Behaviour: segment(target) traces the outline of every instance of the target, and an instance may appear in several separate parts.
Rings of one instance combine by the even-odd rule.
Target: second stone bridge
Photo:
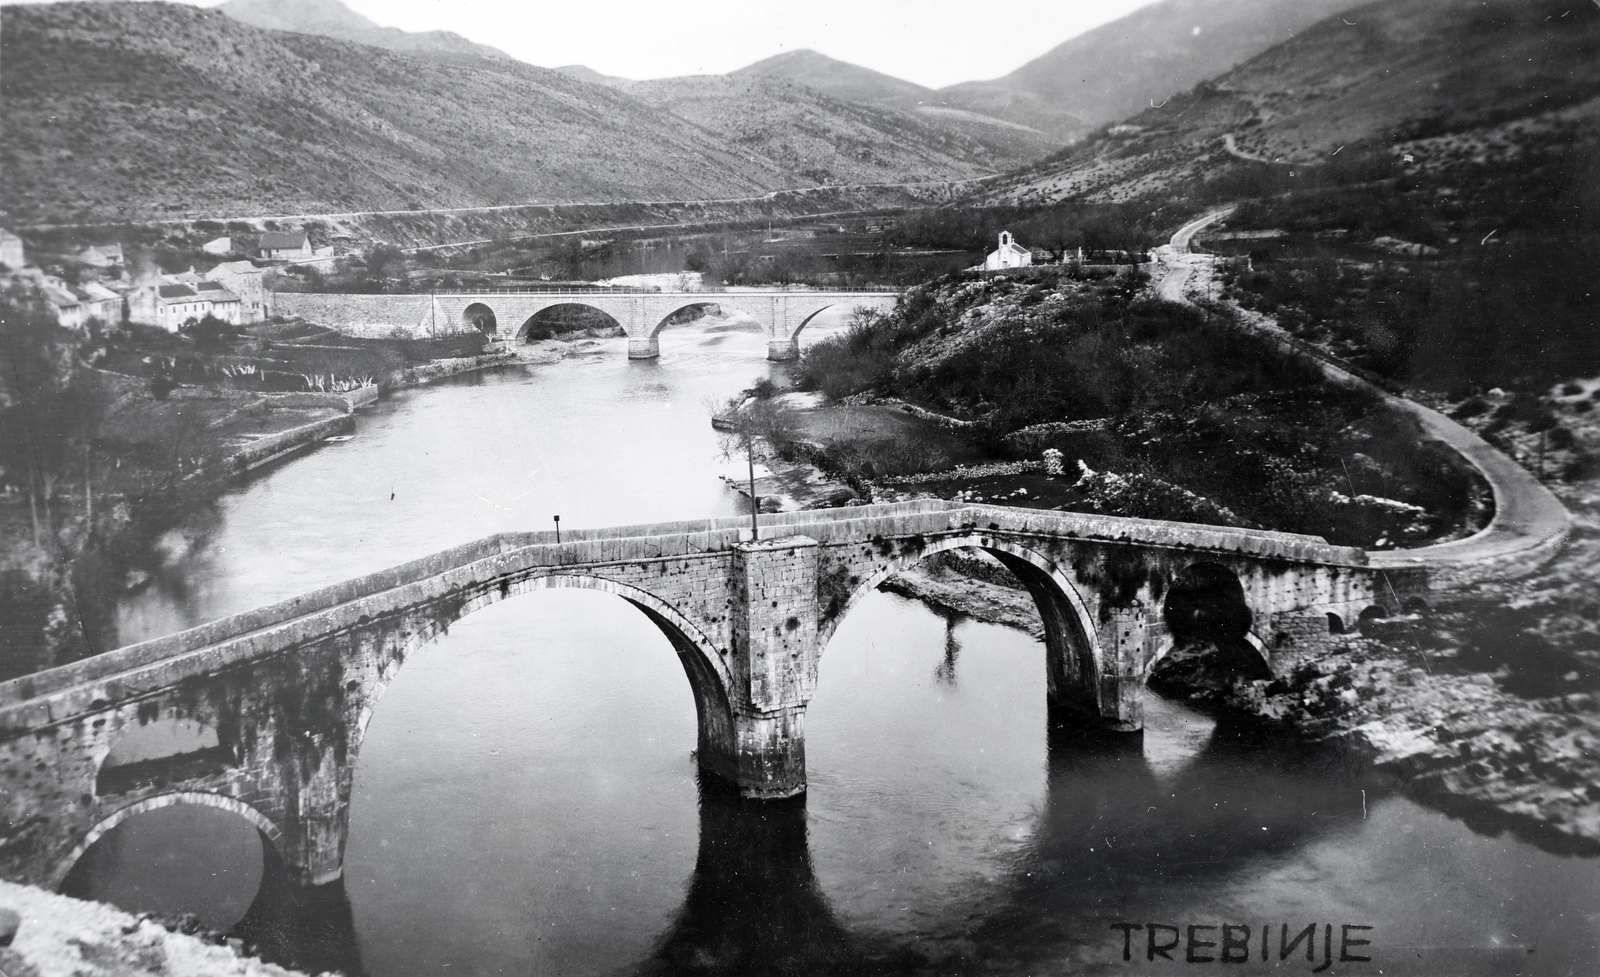
[[[523,341],[542,313],[565,306],[582,306],[605,313],[623,329],[628,338],[628,356],[633,359],[652,359],[660,355],[659,334],[674,314],[713,305],[725,312],[743,312],[760,324],[766,337],[769,360],[788,360],[798,356],[798,335],[819,313],[835,308],[892,310],[898,299],[898,292],[759,289],[693,292],[610,289],[472,292],[444,291],[428,294],[400,294],[272,293],[272,311],[279,315],[297,315],[353,336],[389,336],[397,329],[413,335],[436,335],[480,330],[500,338]]]
[[[1191,640],[1232,644],[1264,676],[1283,652],[1314,653],[1329,634],[1382,600],[1364,552],[1306,536],[933,500],[764,516],[756,540],[740,518],[574,532],[501,535],[194,629],[0,684],[0,826],[0,877],[57,886],[93,842],[124,819],[168,804],[193,803],[229,809],[256,824],[296,880],[315,885],[340,877],[352,781],[364,733],[383,693],[411,654],[467,614],[509,597],[545,588],[589,588],[616,594],[657,624],[682,662],[699,715],[698,760],[704,771],[754,798],[783,798],[805,791],[804,713],[817,687],[819,658],[852,604],[889,577],[941,551],[975,547],[1004,565],[1032,595],[1042,619],[1052,720],[1126,732],[1142,730],[1144,686],[1153,664],[1175,645]],[[180,752],[128,749],[151,724],[200,731]],[[1398,600],[1391,579],[1381,593]]]

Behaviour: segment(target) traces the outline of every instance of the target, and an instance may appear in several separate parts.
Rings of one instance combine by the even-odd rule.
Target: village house
[[[130,320],[158,326],[174,333],[188,320],[204,318],[208,314],[237,325],[240,317],[240,298],[219,283],[201,283],[194,285],[170,282],[143,287],[130,294],[128,302]],[[206,284],[211,284],[211,288],[202,288]]]
[[[119,276],[125,266],[125,259],[121,243],[103,245],[89,246],[71,256],[73,261],[96,269],[108,275]]]
[[[201,249],[204,253],[219,256],[229,254],[233,247],[231,237],[223,236],[208,241],[201,245]]]
[[[264,284],[264,270],[257,267],[247,260],[220,263],[207,274],[208,279],[221,284],[240,299],[240,323],[261,322],[268,314],[268,294]]]
[[[107,325],[119,325],[123,318],[123,296],[99,282],[88,282],[71,288],[83,308],[86,319],[96,319]]]
[[[13,271],[21,269],[26,264],[24,243],[20,237],[4,229],[0,229],[0,264]]]
[[[89,312],[83,303],[64,283],[52,278],[41,283],[40,293],[51,309],[58,324],[64,328],[81,331],[86,327]]]
[[[260,256],[272,260],[292,260],[312,258],[314,254],[308,236],[304,230],[288,232],[267,231],[262,233],[258,246]]]
[[[1035,259],[1031,250],[1016,243],[1010,231],[1002,231],[999,235],[998,248],[987,256],[983,267],[984,271],[991,271],[1030,266]]]

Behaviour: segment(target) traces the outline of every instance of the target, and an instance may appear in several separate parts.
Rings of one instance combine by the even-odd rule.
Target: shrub
[[[1568,382],[1562,386],[1560,391],[1563,396],[1575,396],[1580,395],[1584,392],[1584,388],[1580,384],[1573,382]]]
[[[1490,405],[1485,399],[1479,396],[1472,396],[1460,404],[1450,412],[1450,416],[1458,420],[1463,420],[1482,415],[1489,409]]]
[[[1570,429],[1559,426],[1552,427],[1546,437],[1548,446],[1553,449],[1562,450],[1571,448],[1575,442],[1575,436]]]

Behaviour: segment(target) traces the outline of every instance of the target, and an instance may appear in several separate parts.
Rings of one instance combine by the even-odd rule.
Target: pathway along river
[[[667,640],[642,616],[612,595],[554,589],[500,603],[464,620],[408,661],[371,721],[355,780],[345,879],[316,939],[291,950],[302,967],[337,966],[385,977],[522,973],[924,971],[1136,973],[1189,970],[1184,956],[1239,958],[1237,972],[1310,972],[1331,948],[1332,972],[1402,974],[1596,973],[1596,861],[1551,855],[1505,835],[1489,838],[1411,800],[1339,755],[1220,725],[1180,705],[1152,700],[1147,734],[1121,746],[1046,733],[1043,654],[1034,640],[1008,629],[948,617],[884,593],[853,609],[822,658],[820,688],[807,715],[809,793],[802,803],[753,806],[697,790],[694,705]],[[280,466],[229,493],[171,537],[172,565],[121,613],[124,641],[162,634],[504,530],[624,524],[735,513],[706,408],[768,370],[759,333],[692,327],[667,334],[659,362],[628,362],[619,340],[550,366],[507,369],[395,394],[360,419],[356,438]],[[212,809],[171,807],[131,819],[97,843],[74,874],[74,890],[136,910],[195,911],[211,926],[230,927],[248,909],[263,873],[260,842],[250,826]],[[1280,942],[1315,924],[1313,943],[1280,960]],[[1173,957],[1148,960],[1151,932]],[[1182,929],[1117,929],[1119,922]]]

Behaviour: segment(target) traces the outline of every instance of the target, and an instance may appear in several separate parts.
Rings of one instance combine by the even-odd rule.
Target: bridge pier
[[[789,361],[799,358],[797,339],[781,337],[777,338],[769,337],[767,345],[767,360],[772,361]]]
[[[819,651],[817,577],[819,561],[819,542],[799,535],[737,543],[733,548],[730,580],[736,591],[733,609],[733,756],[720,763],[746,798],[775,799],[803,794],[806,790],[803,718],[806,705],[815,691]]]
[[[643,336],[630,335],[628,339],[628,358],[633,360],[658,358],[660,355],[659,340],[657,335]]]

